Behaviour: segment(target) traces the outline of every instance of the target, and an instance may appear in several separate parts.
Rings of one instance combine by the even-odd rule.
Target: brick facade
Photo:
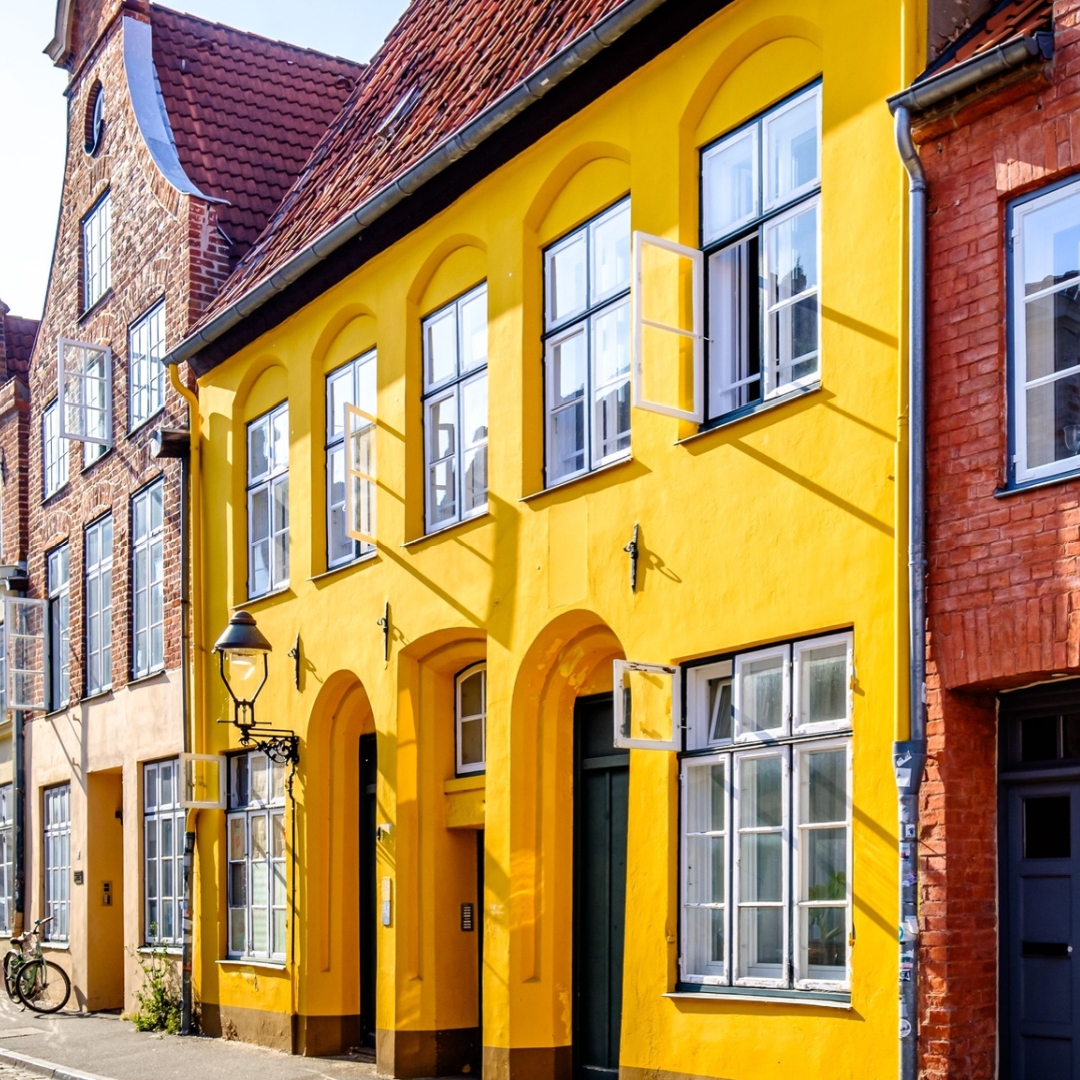
[[[922,792],[921,907],[923,919],[920,1040],[926,1080],[950,1077],[980,1080],[998,1075],[998,752],[996,692],[1080,671],[1080,480],[1069,479],[1036,489],[1003,493],[1007,477],[1007,205],[1014,197],[1080,172],[1080,0],[1059,0],[1054,4],[1055,56],[1052,64],[1030,66],[970,99],[924,120],[916,132],[929,182],[928,463],[928,769]]]

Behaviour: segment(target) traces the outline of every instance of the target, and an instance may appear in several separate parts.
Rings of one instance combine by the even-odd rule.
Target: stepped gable
[[[255,35],[152,4],[153,58],[179,157],[188,176],[202,192],[229,201],[219,212],[219,222],[240,254],[247,250],[258,236],[307,161],[316,144],[365,73],[365,65]]]
[[[393,181],[620,5],[622,0],[413,0],[371,63],[366,77],[326,133],[270,223],[203,316],[204,324],[260,283],[364,201],[391,185]]]

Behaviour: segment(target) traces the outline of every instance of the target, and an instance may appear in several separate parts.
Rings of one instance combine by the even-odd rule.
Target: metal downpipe
[[[909,739],[894,744],[894,764],[899,800],[899,878],[900,882],[899,971],[899,1011],[900,1077],[904,1080],[918,1080],[918,847],[919,793],[926,757],[925,627],[926,623],[926,395],[926,177],[912,137],[910,112],[902,104],[895,109],[895,131],[898,150],[909,177],[909,410],[908,439],[909,723]]]

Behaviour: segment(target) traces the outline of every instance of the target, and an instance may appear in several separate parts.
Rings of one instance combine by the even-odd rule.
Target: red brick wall
[[[1006,207],[1011,198],[1080,171],[1080,0],[1060,0],[1055,4],[1056,52],[1052,66],[1011,80],[978,103],[928,121],[917,134],[929,180],[928,645],[929,765],[922,796],[921,865],[923,931],[920,1035],[924,1076],[979,1080],[996,1076],[997,1040],[997,742],[994,691],[1037,681],[1057,672],[1080,672],[1080,479],[995,498],[1006,481]]]

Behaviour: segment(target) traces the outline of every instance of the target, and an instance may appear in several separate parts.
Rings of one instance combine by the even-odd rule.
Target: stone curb
[[[0,1062],[16,1066],[54,1080],[111,1080],[106,1077],[27,1056],[10,1050],[0,1049]]]

